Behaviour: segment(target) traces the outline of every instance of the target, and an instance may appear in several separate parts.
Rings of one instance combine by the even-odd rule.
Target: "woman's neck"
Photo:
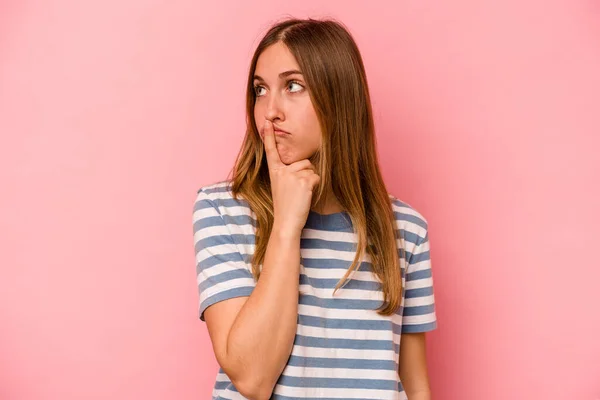
[[[325,195],[323,196],[320,202],[311,207],[311,210],[320,214],[331,214],[340,212],[344,210],[335,197],[331,190]]]

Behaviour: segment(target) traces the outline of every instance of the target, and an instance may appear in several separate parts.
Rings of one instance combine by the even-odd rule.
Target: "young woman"
[[[363,62],[355,42],[343,25],[332,20],[290,19],[273,26],[259,44],[250,64],[247,92],[247,131],[230,179],[200,188],[195,202],[193,220],[201,319],[206,322],[219,369],[212,399],[430,399],[424,333],[437,328],[426,219],[412,207],[388,193],[378,166],[371,104]]]

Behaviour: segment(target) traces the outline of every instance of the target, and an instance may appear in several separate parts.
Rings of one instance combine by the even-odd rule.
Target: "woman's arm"
[[[269,399],[276,383],[284,368],[291,353],[297,325],[300,263],[300,232],[283,231],[274,226],[267,247],[260,278],[249,297],[235,298],[216,303],[205,310],[205,318],[217,360],[238,391],[248,399]]]
[[[426,347],[425,332],[421,333],[404,333],[401,337],[399,364],[399,375],[405,391],[409,400],[431,400],[431,395],[429,383],[426,359]]]

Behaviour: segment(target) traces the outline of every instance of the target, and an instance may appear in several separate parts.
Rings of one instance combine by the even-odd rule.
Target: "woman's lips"
[[[278,136],[285,136],[289,135],[289,133],[282,131],[278,130],[274,130],[274,134]]]

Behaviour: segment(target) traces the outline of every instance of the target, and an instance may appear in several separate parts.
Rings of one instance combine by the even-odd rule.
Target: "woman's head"
[[[283,42],[279,41],[265,48],[257,59],[253,80],[254,99],[252,103],[254,120],[257,126],[258,131],[262,132],[263,125],[267,119],[272,122],[277,133],[275,138],[280,157],[286,165],[304,159],[311,158],[321,146],[321,137],[322,133],[317,115],[313,106],[303,73],[294,56]]]
[[[263,146],[260,135],[265,119],[270,119],[275,126],[290,134],[277,136],[277,148],[284,163],[288,164],[307,158],[312,161],[321,177],[321,181],[315,201],[319,199],[326,189],[333,189],[336,197],[340,195],[332,186],[332,181],[357,184],[358,171],[372,162],[368,157],[375,152],[371,109],[365,71],[359,51],[350,33],[341,23],[332,20],[290,19],[277,24],[268,31],[257,47],[250,65],[247,83],[247,116],[248,124],[243,153],[258,157],[255,166],[265,168]],[[299,71],[293,75],[285,75],[290,71]]]
[[[287,164],[310,158],[320,178],[320,183],[313,196],[313,205],[319,203],[323,196],[332,197],[349,213],[358,237],[358,251],[345,279],[366,251],[373,256],[373,270],[384,283],[385,298],[388,303],[383,310],[388,313],[399,305],[400,284],[394,222],[390,199],[378,166],[371,105],[364,65],[358,48],[350,33],[341,23],[332,20],[290,19],[279,23],[270,28],[258,45],[250,64],[246,93],[247,128],[245,137],[233,170],[232,191],[235,196],[241,194],[249,203],[257,218],[256,248],[253,257],[253,270],[257,278],[273,222],[273,209],[268,168],[261,134],[265,119],[271,120],[275,128],[287,132],[276,136],[277,149],[283,162]],[[372,241],[372,247],[367,248],[367,240]]]

